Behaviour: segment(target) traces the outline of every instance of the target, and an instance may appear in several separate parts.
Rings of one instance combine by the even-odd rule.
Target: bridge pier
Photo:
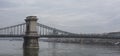
[[[27,16],[25,20],[26,22],[26,32],[24,38],[23,48],[39,48],[38,38],[37,27],[36,29],[37,25],[37,20],[38,20],[36,16],[28,16],[28,18]]]

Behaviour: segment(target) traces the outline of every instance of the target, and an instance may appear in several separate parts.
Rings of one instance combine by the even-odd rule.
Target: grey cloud
[[[0,0],[0,8],[11,8],[19,6],[15,3],[13,3],[8,0]]]
[[[0,20],[4,21],[0,25],[5,24],[6,24],[5,22],[6,18],[7,20],[11,19],[9,24],[7,25],[12,25],[12,22],[15,21],[13,24],[20,22],[24,22],[25,17],[30,15],[34,15],[38,16],[39,20],[39,22],[45,24],[45,25],[49,25],[60,29],[72,32],[82,33],[80,32],[87,33],[92,33],[96,32],[97,33],[106,32],[115,31],[119,31],[120,25],[119,21],[120,15],[120,10],[119,6],[120,6],[119,2],[120,2],[119,0],[87,0],[55,0],[25,0],[23,3],[17,0],[11,0],[13,1],[7,0],[1,0],[0,3],[1,4],[0,6],[1,8],[5,7],[7,9],[0,9],[0,15],[2,19],[0,19]],[[14,7],[17,6],[19,7]],[[10,8],[13,7],[15,8]],[[24,0],[20,0],[22,1]],[[2,3],[3,1],[3,5]]]

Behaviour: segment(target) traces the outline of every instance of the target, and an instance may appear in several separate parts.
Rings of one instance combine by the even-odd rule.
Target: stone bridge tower
[[[27,16],[25,20],[26,22],[26,32],[24,38],[23,48],[39,48],[38,38],[37,27],[37,20],[38,20],[36,16],[28,16],[28,18]]]

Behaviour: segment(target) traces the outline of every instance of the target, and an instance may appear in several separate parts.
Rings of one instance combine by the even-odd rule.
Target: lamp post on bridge
[[[38,20],[36,16],[28,16],[28,18],[27,16],[25,20],[26,22],[26,32],[24,38],[23,48],[39,48],[38,38],[37,27],[36,29],[37,25],[37,20]]]

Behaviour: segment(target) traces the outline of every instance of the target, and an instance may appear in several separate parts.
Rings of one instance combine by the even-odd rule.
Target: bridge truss
[[[101,34],[78,34],[72,33],[65,31],[60,30],[52,27],[47,26],[43,24],[37,23],[37,28],[38,36],[42,38],[42,37],[53,38],[95,38],[110,39],[120,39],[120,35],[116,36],[115,35],[113,36],[114,35],[109,35],[105,34],[107,35]],[[16,37],[14,38],[19,37],[24,37],[26,32],[26,23],[22,23],[20,24],[19,24],[7,27],[1,28],[0,29],[0,37],[3,37],[1,38],[6,37],[4,38],[9,37]]]
[[[23,24],[19,24],[12,26],[1,28],[0,29],[0,37],[24,37],[26,32],[26,23],[21,23]],[[43,37],[51,36],[64,35],[70,35],[73,34],[72,35],[75,33],[72,33],[60,30],[52,27],[47,26],[43,24],[37,23],[37,28],[38,36]]]

